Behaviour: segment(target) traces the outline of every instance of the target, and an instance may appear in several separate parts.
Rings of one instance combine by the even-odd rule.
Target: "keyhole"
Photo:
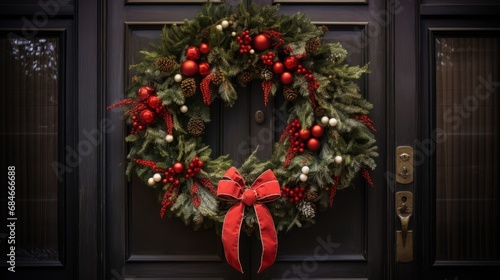
[[[403,203],[406,203],[407,199],[407,197],[406,196],[402,196],[401,201],[402,199]]]

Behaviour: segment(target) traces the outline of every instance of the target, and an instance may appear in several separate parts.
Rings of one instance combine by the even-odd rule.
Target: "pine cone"
[[[297,97],[298,95],[296,91],[293,87],[289,86],[285,86],[283,89],[283,95],[286,100],[290,101],[294,101]]]
[[[181,90],[184,96],[187,97],[193,96],[195,94],[197,86],[196,87],[196,82],[194,78],[188,78],[181,81]]]
[[[325,112],[324,108],[320,107],[316,107],[314,111],[314,112],[317,117],[321,117],[325,116]]]
[[[321,27],[323,34],[327,34],[325,33],[329,32],[329,28],[325,25],[322,25]]]
[[[201,225],[203,223],[204,219],[204,217],[200,214],[198,214],[194,216],[193,219],[194,223],[197,225]]]
[[[321,45],[321,42],[319,38],[315,38],[308,41],[307,40],[306,46],[305,48],[307,52],[311,54],[315,54],[318,52]]]
[[[256,228],[248,226],[245,222],[242,225],[242,230],[249,236],[251,236],[255,229]]]
[[[302,215],[307,218],[314,218],[316,213],[316,210],[314,205],[310,202],[302,202],[298,204],[299,210]]]
[[[267,81],[272,79],[273,77],[273,72],[272,72],[268,69],[265,68],[261,70],[260,75],[260,76],[262,79]]]
[[[246,86],[251,80],[252,82],[253,77],[253,73],[249,71],[242,71],[238,76],[238,80],[241,85]]]
[[[317,200],[319,196],[316,190],[314,189],[308,189],[306,193],[304,195],[304,201],[309,202],[313,202]]]
[[[193,117],[195,118],[191,118],[188,122],[187,127],[189,133],[196,137],[200,136],[204,133],[205,125],[202,119],[201,118]]]
[[[179,66],[173,59],[166,57],[161,57],[156,60],[156,64],[158,69],[163,72],[171,72]]]
[[[133,83],[139,82],[138,81],[138,77],[135,75],[134,75],[131,80],[132,82]]]
[[[209,28],[205,28],[201,30],[200,33],[201,37],[204,39],[208,39],[210,35],[210,30]]]
[[[224,79],[224,76],[222,72],[220,71],[216,71],[214,74],[214,79],[213,77],[212,84],[213,84],[217,86],[218,86],[223,83]]]

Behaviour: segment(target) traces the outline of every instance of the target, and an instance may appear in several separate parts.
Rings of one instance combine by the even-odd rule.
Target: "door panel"
[[[240,254],[246,274],[242,275],[227,264],[224,259],[220,237],[212,230],[194,230],[184,225],[180,219],[159,218],[160,205],[153,191],[138,180],[126,181],[123,174],[127,148],[123,141],[127,129],[118,114],[108,113],[119,128],[108,137],[108,181],[108,238],[110,245],[107,255],[108,262],[107,275],[112,276],[119,272],[123,276],[164,279],[192,278],[201,279],[291,279],[306,276],[311,279],[332,279],[341,277],[371,279],[383,279],[383,257],[384,240],[382,220],[384,200],[382,174],[384,159],[378,159],[379,169],[373,176],[377,189],[370,189],[359,179],[355,187],[338,192],[333,208],[319,214],[317,225],[307,229],[296,229],[280,236],[276,263],[261,274],[256,274],[261,252],[260,241],[255,237],[242,236]],[[384,155],[384,129],[383,113],[385,105],[382,97],[384,93],[383,87],[385,60],[382,50],[384,43],[384,26],[370,27],[377,23],[370,11],[383,9],[383,1],[376,1],[362,6],[334,5],[334,1],[322,1],[324,5],[310,5],[308,1],[290,4],[280,1],[282,12],[292,14],[306,9],[313,23],[327,26],[330,30],[323,39],[327,42],[340,42],[349,52],[347,62],[352,65],[363,65],[370,61],[373,74],[360,79],[359,84],[363,94],[374,101],[376,108],[372,117],[377,124],[380,152]],[[163,24],[181,23],[185,18],[193,18],[200,4],[173,5],[167,1],[155,1],[155,5],[143,5],[136,1],[131,5],[110,1],[108,9],[108,68],[107,77],[108,99],[109,105],[123,98],[124,90],[134,75],[127,67],[140,61],[141,57],[138,52],[158,40]],[[211,105],[212,120],[207,127],[204,139],[213,149],[213,156],[230,154],[235,166],[239,166],[250,153],[259,146],[258,156],[264,158],[270,155],[274,141],[278,139],[286,123],[286,114],[277,110],[283,101],[280,93],[264,107],[260,83],[238,88],[238,100],[232,108],[224,108],[217,102]],[[255,123],[254,117],[256,110],[262,110],[265,116],[264,124]],[[272,4],[271,1],[256,1],[259,5]],[[226,1],[235,5],[240,1]]]

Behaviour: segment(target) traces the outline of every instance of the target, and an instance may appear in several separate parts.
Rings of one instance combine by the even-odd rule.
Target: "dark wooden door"
[[[498,242],[500,210],[498,151],[500,118],[498,112],[500,104],[499,93],[500,73],[498,69],[500,48],[500,7],[496,1],[402,1],[399,11],[394,9],[395,29],[391,36],[394,42],[394,68],[388,73],[394,73],[393,111],[395,137],[388,154],[395,153],[397,146],[411,146],[413,150],[413,182],[401,184],[392,180],[389,204],[393,215],[389,214],[389,223],[394,224],[395,229],[401,229],[400,220],[397,215],[395,194],[401,191],[413,192],[413,206],[409,229],[414,235],[408,241],[413,245],[413,260],[395,263],[392,270],[396,279],[481,279],[486,273],[498,271],[500,263],[500,246]],[[391,239],[396,241],[398,233],[391,231]],[[394,179],[398,178],[400,171],[396,166]],[[398,158],[398,152],[390,157]],[[395,256],[398,248],[393,248]]]
[[[386,190],[383,180],[383,172],[385,168],[385,64],[385,23],[381,20],[379,11],[385,11],[385,1],[314,1],[254,1],[260,5],[281,4],[280,12],[291,14],[302,11],[316,24],[326,25],[330,31],[324,39],[330,42],[340,41],[349,52],[348,63],[354,65],[362,65],[370,62],[371,74],[362,78],[359,83],[363,93],[375,106],[372,115],[378,130],[379,151],[382,156],[377,159],[378,169],[373,175],[375,188],[366,187],[361,180],[354,187],[338,193],[334,207],[321,214],[316,225],[307,229],[297,229],[279,237],[279,250],[275,265],[258,275],[252,271],[257,271],[260,243],[254,238],[243,238],[241,256],[246,274],[242,275],[224,261],[220,237],[215,232],[202,230],[194,231],[177,219],[160,219],[158,213],[160,206],[154,193],[138,181],[126,182],[125,173],[127,148],[123,139],[127,130],[119,113],[108,111],[108,116],[117,127],[106,139],[106,201],[107,221],[106,236],[108,247],[106,251],[106,278],[122,279],[128,277],[163,279],[303,279],[330,279],[341,278],[386,279],[385,196]],[[111,104],[123,98],[125,88],[132,77],[128,67],[141,59],[139,51],[158,40],[161,29],[166,24],[181,23],[184,19],[193,17],[199,9],[202,1],[129,1],[109,1],[107,7],[106,87],[107,103]],[[214,107],[212,121],[207,130],[206,140],[213,148],[215,155],[230,154],[237,167],[256,147],[260,145],[259,157],[265,157],[271,153],[272,145],[280,131],[274,128],[275,122],[283,124],[287,117],[273,109],[280,100],[273,100],[267,107],[263,105],[260,85],[251,85],[245,88],[238,88],[238,101],[232,109]],[[264,112],[266,120],[263,124],[257,124],[253,118],[257,109]],[[225,1],[235,5],[240,1]]]

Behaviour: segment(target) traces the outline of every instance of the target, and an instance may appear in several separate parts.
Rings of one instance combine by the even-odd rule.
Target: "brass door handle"
[[[403,195],[402,200],[402,204],[398,208],[397,216],[399,217],[401,224],[401,232],[403,241],[403,245],[405,248],[406,244],[406,239],[408,231],[408,227],[409,221],[412,215],[412,208],[408,206],[407,201],[407,197]]]
[[[411,216],[413,215],[413,193],[410,191],[398,191],[395,195],[395,211],[398,218],[401,224],[401,230],[396,230],[396,262],[409,262],[413,261],[413,231],[409,229]]]

